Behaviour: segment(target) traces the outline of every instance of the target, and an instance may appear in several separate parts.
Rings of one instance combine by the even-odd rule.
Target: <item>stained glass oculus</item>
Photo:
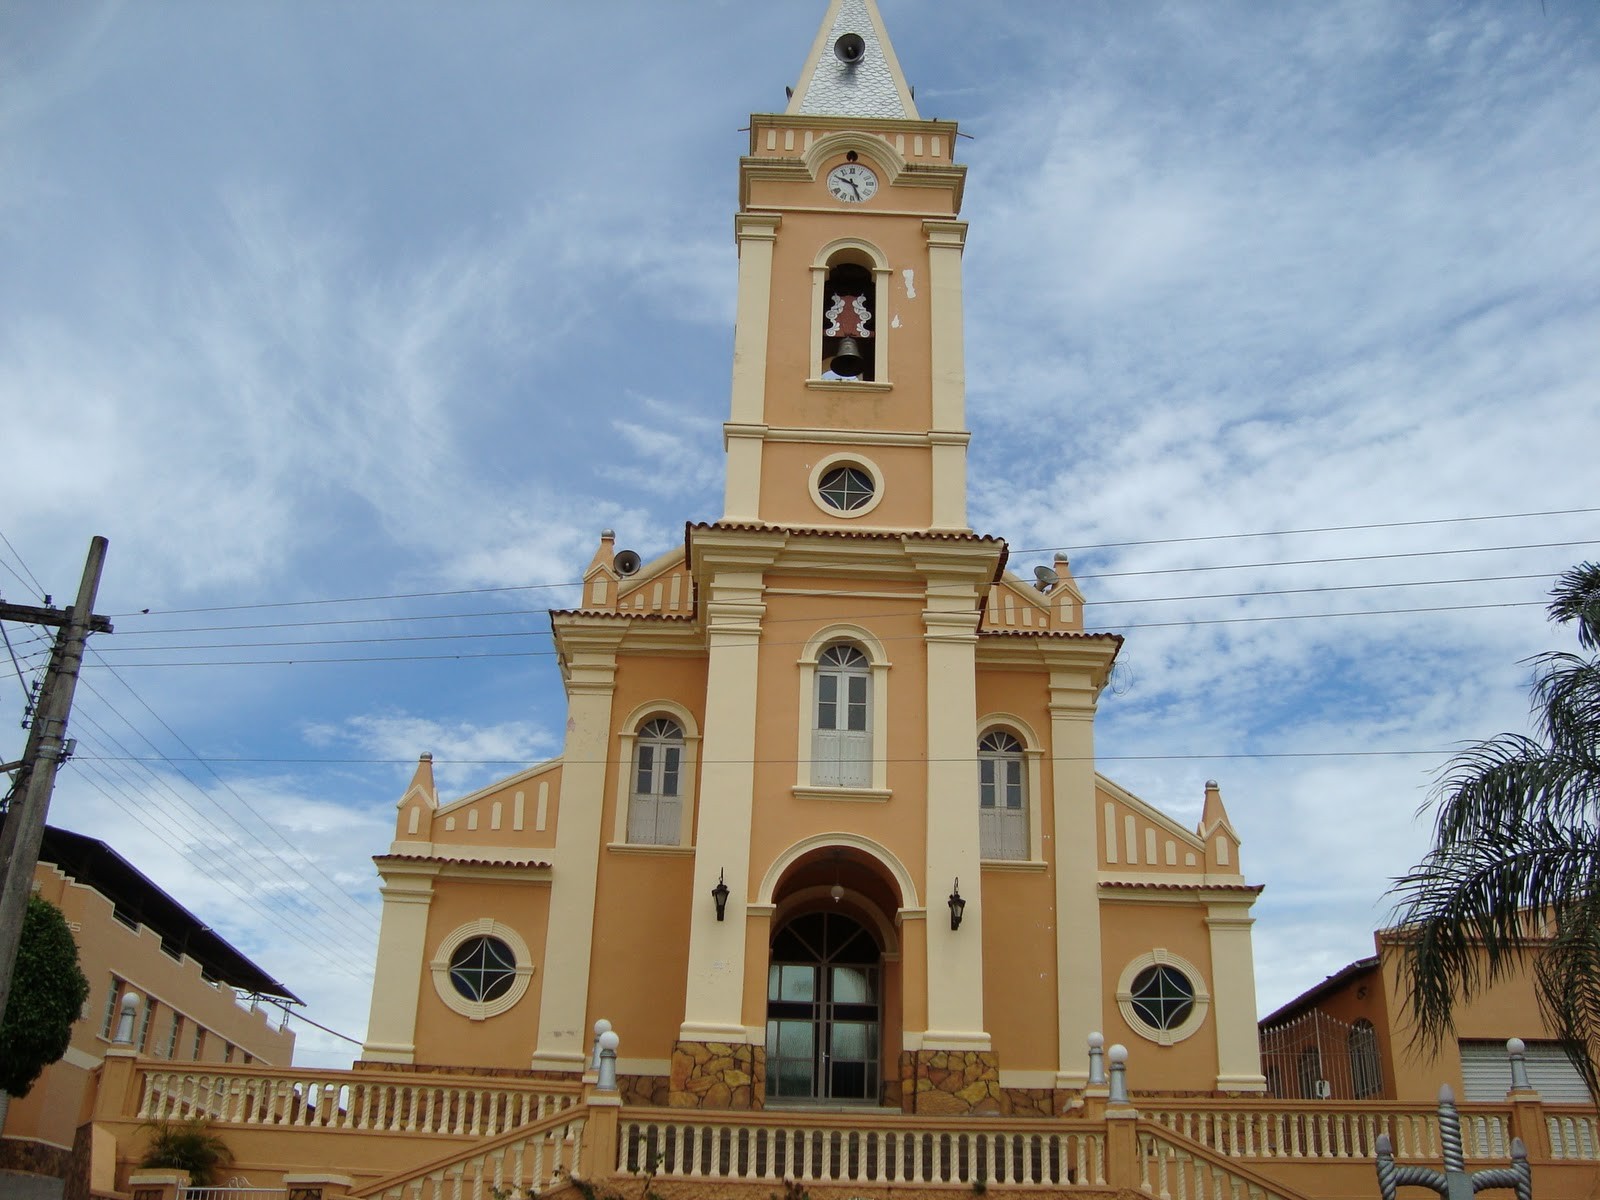
[[[490,936],[476,936],[463,941],[450,959],[450,978],[455,989],[468,1000],[479,1003],[492,1002],[506,993],[516,978],[516,962],[514,953],[504,941]]]
[[[1138,1017],[1153,1028],[1169,1032],[1183,1024],[1193,1009],[1195,992],[1192,983],[1183,973],[1168,965],[1158,964],[1142,970],[1135,978],[1131,990],[1132,1005]]]

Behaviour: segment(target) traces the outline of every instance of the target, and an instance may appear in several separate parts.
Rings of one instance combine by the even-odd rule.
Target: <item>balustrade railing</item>
[[[1258,1179],[1216,1161],[1202,1157],[1192,1149],[1146,1126],[1138,1135],[1138,1162],[1140,1189],[1147,1194],[1166,1200],[1281,1200],[1287,1194]]]
[[[527,1128],[512,1131],[474,1146],[470,1153],[455,1155],[356,1189],[353,1195],[371,1200],[492,1200],[497,1195],[523,1196],[542,1191],[562,1177],[574,1174],[579,1164],[587,1112],[583,1108],[559,1111]]]
[[[977,1122],[944,1125],[912,1117],[764,1113],[729,1119],[706,1113],[676,1117],[650,1110],[625,1109],[618,1128],[618,1171],[632,1173],[653,1170],[659,1177],[674,1179],[732,1179],[775,1182],[792,1179],[802,1183],[1004,1185],[1105,1186],[1104,1127],[1067,1122],[1007,1122],[1003,1130]]]
[[[233,1070],[143,1070],[137,1119],[148,1121],[204,1117],[215,1123],[491,1137],[567,1109],[578,1101],[579,1085],[539,1081],[520,1084],[481,1084],[471,1080],[441,1081],[424,1076],[240,1068]]]
[[[1437,1159],[1442,1152],[1436,1111],[1419,1106],[1324,1103],[1307,1107],[1208,1107],[1204,1101],[1190,1101],[1181,1108],[1140,1106],[1141,1115],[1220,1153],[1235,1158],[1340,1159],[1373,1160],[1378,1135],[1389,1135],[1397,1161]],[[1461,1113],[1465,1154],[1468,1159],[1499,1159],[1509,1154],[1510,1109],[1476,1107]]]
[[[1600,1124],[1594,1110],[1545,1105],[1545,1120],[1552,1158],[1567,1160],[1594,1160],[1600,1157]]]

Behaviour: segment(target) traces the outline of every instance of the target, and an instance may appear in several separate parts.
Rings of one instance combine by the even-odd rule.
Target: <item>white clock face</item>
[[[859,203],[868,200],[875,194],[878,187],[878,180],[872,169],[859,162],[848,162],[834,168],[827,177],[827,189],[838,200],[848,203]]]

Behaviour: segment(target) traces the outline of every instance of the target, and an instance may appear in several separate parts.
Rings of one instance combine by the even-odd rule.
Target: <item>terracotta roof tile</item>
[[[476,856],[464,854],[450,856],[398,853],[375,855],[373,860],[379,863],[397,861],[517,867],[532,869],[548,869],[552,867],[551,862],[529,858],[510,858],[494,856]]]

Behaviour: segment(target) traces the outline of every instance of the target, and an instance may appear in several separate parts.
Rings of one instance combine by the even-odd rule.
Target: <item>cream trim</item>
[[[813,786],[803,787],[797,786],[790,791],[798,799],[857,802],[886,802],[892,798],[892,790],[863,788]]]
[[[925,448],[951,444],[951,439],[960,439],[959,444],[965,446],[970,440],[970,433],[950,434],[937,430],[924,433],[892,431],[845,430],[810,427],[762,427],[762,436],[769,442],[890,446]]]
[[[484,1020],[502,1013],[514,1006],[525,995],[535,969],[529,949],[524,939],[513,929],[491,918],[481,918],[456,928],[441,940],[430,963],[433,984],[441,1000],[452,1010],[475,1021]],[[469,939],[478,936],[491,936],[503,941],[511,949],[516,960],[515,977],[507,991],[494,1000],[486,1002],[472,1001],[457,991],[450,978],[450,959],[457,949]]]
[[[446,804],[436,807],[433,815],[436,820],[452,814],[454,810],[519,784],[533,779],[539,775],[562,765],[562,757],[558,755],[512,775],[506,777]]]
[[[1119,978],[1116,995],[1119,1007],[1129,1028],[1144,1039],[1166,1046],[1185,1040],[1197,1032],[1204,1022],[1211,1003],[1211,996],[1201,972],[1188,960],[1164,948],[1157,948],[1130,961]],[[1145,969],[1157,965],[1171,966],[1184,974],[1194,989],[1194,998],[1190,1012],[1183,1022],[1172,1029],[1160,1030],[1146,1024],[1134,1009],[1131,988],[1135,977]]]
[[[858,834],[835,831],[815,834],[794,843],[778,855],[768,867],[758,887],[754,903],[762,905],[774,904],[774,891],[783,874],[801,857],[818,849],[837,847],[848,847],[859,850],[876,860],[891,873],[900,892],[900,920],[921,914],[921,905],[913,878],[899,858],[881,843]]]

